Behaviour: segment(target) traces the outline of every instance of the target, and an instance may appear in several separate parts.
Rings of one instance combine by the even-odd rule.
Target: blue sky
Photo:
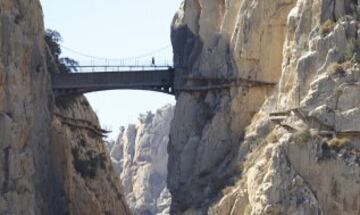
[[[107,0],[103,1],[95,0],[41,0],[43,8],[46,27],[60,32],[63,38],[63,55],[68,56],[78,61],[82,64],[119,64],[120,59],[144,55],[159,49],[164,48],[160,51],[139,59],[140,63],[149,63],[154,54],[157,64],[161,61],[172,61],[172,50],[170,44],[170,26],[172,19],[182,0]],[[118,132],[119,126],[135,123],[139,114],[150,110],[154,111],[164,105],[176,103],[174,97],[159,93],[140,91],[117,90],[86,94],[86,95],[95,111],[98,115],[102,126],[109,128],[114,132],[108,137],[115,138]],[[92,57],[86,57],[78,53],[83,53]],[[119,59],[119,60],[104,60],[107,59]]]

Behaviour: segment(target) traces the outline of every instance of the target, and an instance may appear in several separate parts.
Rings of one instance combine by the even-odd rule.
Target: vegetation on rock
[[[330,75],[337,75],[335,76],[339,75],[342,76],[346,73],[345,69],[343,65],[338,63],[334,63],[330,65],[328,69],[329,76]]]
[[[79,145],[72,149],[72,153],[74,160],[73,159],[73,164],[76,170],[82,177],[87,178],[95,178],[97,174],[97,170],[101,168],[101,169],[105,169],[106,167],[105,163],[106,161],[106,154],[104,153],[97,153],[96,151],[92,150],[85,150],[85,148],[81,145],[85,144],[83,140],[81,140]]]
[[[347,61],[355,60],[356,62],[360,62],[360,41],[354,38],[353,38],[348,41],[347,46],[340,60],[340,63],[343,63]]]
[[[60,57],[60,56],[62,52],[60,43],[62,40],[61,34],[57,31],[49,29],[47,29],[45,35],[45,40],[50,52],[47,56],[48,66],[48,70],[49,72],[53,72],[59,70],[60,73],[68,73],[75,72],[77,71],[76,66],[78,66],[78,62],[70,58],[66,57]],[[56,106],[59,107],[66,109],[67,108],[75,101],[76,97],[77,96],[71,96],[61,97],[61,96],[56,98]]]
[[[329,147],[335,150],[339,150],[345,147],[345,146],[350,144],[350,140],[346,138],[334,138],[327,142],[327,143]]]
[[[56,30],[47,29],[45,35],[45,40],[49,48],[51,54],[53,58],[53,60],[56,65],[61,73],[67,73],[76,72],[77,70],[75,66],[77,66],[78,62],[70,58],[66,57],[60,57],[60,56],[62,52],[61,48],[60,43],[62,40],[62,38],[59,32],[55,31]],[[51,57],[51,56],[48,56],[48,62],[52,62]],[[49,66],[49,71],[53,72],[53,67]]]
[[[308,142],[311,138],[311,134],[309,130],[305,130],[303,131],[297,132],[293,134],[291,138],[293,138],[291,139],[297,143],[304,143]]]
[[[320,32],[323,37],[327,36],[332,30],[333,32],[333,30],[335,26],[335,22],[329,19],[330,20],[325,21],[322,25],[320,29]]]

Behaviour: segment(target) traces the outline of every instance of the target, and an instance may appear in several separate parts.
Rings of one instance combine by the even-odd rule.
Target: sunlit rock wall
[[[100,126],[95,115],[84,98],[72,99],[65,107],[56,107],[51,87],[50,72],[48,68],[51,62],[44,39],[43,17],[40,2],[36,0],[0,0],[0,152],[0,214],[37,214],[128,214],[117,178],[112,170],[108,156],[101,156],[106,152],[100,136],[78,125],[79,118],[90,122],[96,126]],[[98,163],[91,163],[91,177],[83,172],[79,166],[79,160],[88,167],[90,156],[83,155],[90,151],[95,158],[100,158]],[[75,119],[73,124],[64,121],[64,117]],[[61,106],[65,104],[60,102]]]
[[[357,193],[360,189],[358,117],[359,49],[359,1],[341,0],[290,0],[274,1],[248,0],[218,1],[186,0],[173,21],[172,36],[176,64],[187,68],[188,78],[244,79],[279,83],[273,87],[257,86],[247,87],[235,86],[216,90],[183,92],[179,96],[172,125],[169,148],[168,183],[172,198],[171,211],[175,214],[290,214],[358,214],[360,210],[360,201]],[[270,118],[269,113],[280,115],[280,119]],[[190,80],[185,87],[191,85]]]
[[[270,83],[275,82],[279,79],[281,72],[282,52],[286,28],[287,14],[294,5],[294,1],[287,0],[275,1],[242,1],[238,0],[226,1],[209,1],[187,0],[183,4],[174,19],[172,27],[172,36],[175,64],[186,68],[186,76],[206,80],[216,79],[221,80],[246,80]],[[206,208],[217,195],[220,189],[225,186],[234,165],[245,128],[274,88],[268,84],[260,84],[252,86],[242,86],[238,85],[205,91],[183,92],[179,95],[171,131],[171,139],[169,147],[169,188],[173,196],[172,209],[174,213],[179,213],[189,210]],[[191,82],[184,86],[191,86]]]
[[[128,204],[134,214],[141,215],[157,214],[161,215],[169,214],[169,209],[171,201],[171,197],[166,185],[168,156],[167,149],[169,137],[170,124],[172,120],[174,112],[174,106],[168,105],[158,110],[154,113],[149,112],[145,114],[140,115],[139,120],[135,125],[129,125],[126,129],[121,127],[118,139],[113,145],[109,145],[110,153],[113,164],[121,179]]]

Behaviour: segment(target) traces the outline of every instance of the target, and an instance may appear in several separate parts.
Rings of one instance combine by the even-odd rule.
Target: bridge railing
[[[172,65],[80,65],[78,66],[72,66],[73,69],[77,72],[83,73],[94,72],[120,72],[125,71],[123,72],[134,71],[144,71],[163,70],[168,70],[172,68]]]

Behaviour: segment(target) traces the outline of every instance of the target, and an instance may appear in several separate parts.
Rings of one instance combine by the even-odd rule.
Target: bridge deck
[[[53,89],[59,94],[80,93],[84,93],[102,90],[119,89],[136,89],[158,91],[170,94],[174,94],[173,90],[174,82],[174,72],[171,68],[166,70],[156,70],[134,71],[108,72],[94,72],[80,73],[58,74],[52,74],[52,79]]]
[[[245,87],[245,88],[261,86],[274,86],[276,83],[239,78],[233,79],[216,78],[196,77],[187,77],[183,75],[183,68],[175,68],[164,66],[159,66],[141,67],[143,70],[128,70],[126,71],[118,69],[122,66],[105,66],[105,67],[104,71],[98,71],[98,68],[104,68],[103,66],[78,66],[74,68],[86,68],[96,70],[95,72],[87,72],[52,74],[52,84],[55,95],[79,94],[97,91],[117,89],[130,89],[155,91],[174,95],[179,92],[184,91],[206,91],[227,89],[233,87]],[[138,65],[136,68],[140,68]]]

